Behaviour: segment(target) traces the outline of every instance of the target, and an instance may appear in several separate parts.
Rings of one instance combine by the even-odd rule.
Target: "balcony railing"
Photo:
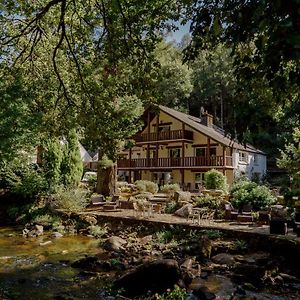
[[[118,160],[118,168],[131,168],[135,169],[142,168],[164,168],[183,167],[187,167],[187,168],[208,166],[213,167],[228,166],[232,166],[232,156],[226,156],[224,161],[224,156],[220,156],[208,157],[200,156],[198,157],[189,157],[181,158],[183,157],[175,158],[149,158],[151,159],[144,158],[134,159],[128,160],[130,159],[124,159]]]
[[[172,131],[162,131],[158,133],[154,132],[155,133],[143,134],[137,134],[132,138],[137,142],[149,142],[153,141],[172,140],[183,140],[181,139],[189,140],[193,140],[193,133],[192,131],[184,130],[174,130]]]

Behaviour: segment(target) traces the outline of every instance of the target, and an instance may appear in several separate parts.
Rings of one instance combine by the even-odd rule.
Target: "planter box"
[[[124,209],[134,209],[133,204],[133,202],[129,201],[125,201],[119,200],[119,208]]]

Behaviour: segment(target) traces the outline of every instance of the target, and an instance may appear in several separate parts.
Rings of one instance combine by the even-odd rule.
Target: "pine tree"
[[[81,158],[79,144],[78,136],[75,130],[71,130],[68,136],[66,137],[67,141],[65,145],[63,159],[61,167],[62,179],[65,185],[74,186],[78,185],[81,179],[83,171],[83,164]]]

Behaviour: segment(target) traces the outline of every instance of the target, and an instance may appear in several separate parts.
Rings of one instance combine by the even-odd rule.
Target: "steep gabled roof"
[[[167,114],[184,123],[193,129],[197,131],[219,143],[226,146],[235,148],[235,149],[262,154],[266,154],[262,151],[257,149],[253,146],[249,144],[243,145],[231,139],[225,135],[224,131],[220,128],[216,126],[209,127],[203,124],[201,124],[201,120],[198,118],[175,110],[161,105],[159,107],[161,111]]]
[[[82,161],[86,162],[90,162],[92,161],[92,157],[90,155],[86,150],[81,143],[79,143],[80,151],[80,153]]]

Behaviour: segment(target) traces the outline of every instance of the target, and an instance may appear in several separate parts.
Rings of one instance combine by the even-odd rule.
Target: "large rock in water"
[[[232,255],[225,253],[221,253],[212,257],[211,259],[214,263],[222,265],[226,265],[230,266],[234,265],[235,261],[234,257]]]
[[[152,262],[148,262],[140,266],[128,273],[124,275],[118,279],[114,282],[114,286],[118,289],[123,289],[123,296],[133,297],[146,294],[149,290],[152,293],[161,293],[165,291],[169,288],[173,288],[174,284],[178,283],[181,278],[181,273],[178,265],[176,261],[171,259],[164,259],[155,261]]]
[[[117,236],[113,236],[104,241],[102,248],[108,251],[110,251],[121,252],[125,250],[124,246],[128,243],[123,239]]]

